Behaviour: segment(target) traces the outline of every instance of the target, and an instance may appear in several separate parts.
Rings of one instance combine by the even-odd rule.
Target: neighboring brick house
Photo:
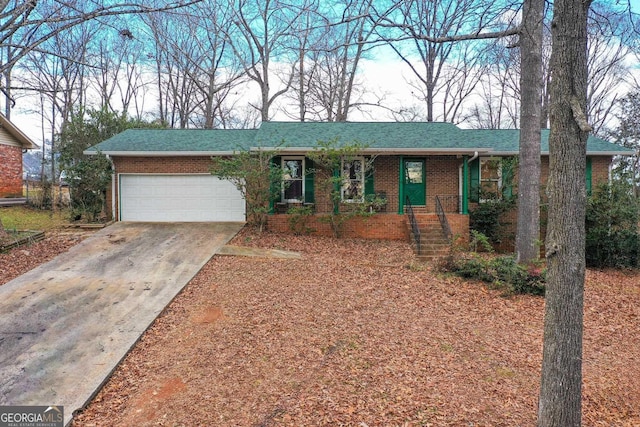
[[[400,123],[358,122],[336,123],[264,122],[258,130],[128,130],[87,150],[88,155],[99,151],[109,156],[114,166],[113,182],[108,192],[113,219],[128,221],[244,221],[245,206],[241,196],[232,184],[210,175],[211,156],[228,156],[239,150],[263,149],[277,152],[274,163],[282,166],[287,173],[280,199],[275,201],[268,227],[283,231],[289,228],[288,215],[284,214],[289,206],[312,205],[317,215],[330,212],[332,207],[319,191],[313,163],[307,154],[316,148],[318,141],[335,141],[346,144],[357,142],[366,146],[359,157],[343,163],[341,173],[350,179],[342,190],[343,207],[348,209],[351,203],[361,203],[367,194],[383,195],[388,200],[382,212],[364,220],[347,224],[344,235],[375,238],[408,239],[405,212],[408,199],[419,214],[434,216],[437,199],[447,216],[454,234],[468,234],[468,209],[475,203],[482,202],[479,188],[495,188],[503,191],[503,176],[496,159],[518,155],[518,130],[465,130],[448,123]],[[612,156],[630,154],[626,149],[592,136],[588,140],[586,186],[607,178]],[[543,185],[546,180],[548,165],[548,131],[542,131],[542,152]],[[320,233],[329,233],[327,224],[315,223],[314,228]],[[373,161],[372,173],[365,174],[363,164]]]
[[[23,166],[22,157],[25,150],[38,148],[38,146],[3,115],[0,113],[0,198],[21,198],[23,195]]]

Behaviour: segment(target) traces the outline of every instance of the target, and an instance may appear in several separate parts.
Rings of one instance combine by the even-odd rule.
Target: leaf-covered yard
[[[77,416],[74,426],[204,425],[209,426],[531,426],[535,421],[542,344],[543,298],[527,296],[506,297],[479,284],[467,283],[410,265],[412,256],[408,245],[398,242],[355,241],[267,234],[254,235],[244,230],[233,244],[300,251],[303,259],[214,257],[156,321],[84,412]],[[640,273],[589,271],[586,291],[583,426],[640,426],[640,366],[637,362],[640,349]]]

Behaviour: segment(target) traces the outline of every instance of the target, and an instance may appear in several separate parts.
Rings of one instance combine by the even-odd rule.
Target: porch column
[[[404,182],[405,178],[404,167],[404,156],[400,155],[399,158],[399,176],[398,193],[399,197],[398,206],[398,214],[403,215],[404,213]]]
[[[462,191],[462,200],[461,206],[462,214],[467,215],[468,213],[469,190],[468,185],[469,178],[468,161],[468,156],[463,156]]]

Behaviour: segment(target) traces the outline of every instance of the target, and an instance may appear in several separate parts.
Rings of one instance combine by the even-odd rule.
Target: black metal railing
[[[461,210],[461,198],[457,195],[451,195],[442,194],[435,196],[427,196],[427,206],[430,210],[435,209],[436,201],[435,202],[436,197],[439,198],[442,209],[443,207],[443,212],[448,213],[459,213]]]
[[[446,238],[450,241],[452,238],[452,234],[450,226],[446,215],[439,197],[435,196],[436,213],[438,217],[441,226]]]
[[[411,229],[416,246],[416,251],[419,256],[421,253],[421,243],[420,230],[413,209],[409,196],[406,196],[405,208],[408,216],[411,227]]]

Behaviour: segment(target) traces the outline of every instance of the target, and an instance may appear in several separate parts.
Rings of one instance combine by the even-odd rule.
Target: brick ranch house
[[[35,143],[11,122],[5,116],[0,113],[0,199],[7,198],[9,199],[22,198],[23,194],[23,153],[30,149],[37,149],[38,147]]]
[[[480,188],[504,191],[500,159],[517,156],[519,130],[466,130],[449,123],[348,122],[343,123],[265,122],[257,130],[179,130],[169,129],[127,130],[87,150],[86,154],[104,153],[112,160],[114,170],[112,184],[107,193],[110,215],[120,221],[245,221],[245,203],[237,189],[229,182],[220,180],[210,174],[211,156],[230,156],[237,150],[261,149],[278,151],[273,161],[284,168],[287,185],[283,186],[279,200],[275,201],[268,225],[271,230],[286,231],[290,229],[286,207],[304,205],[313,206],[316,214],[330,213],[331,206],[327,198],[319,194],[313,164],[307,155],[321,141],[358,142],[367,146],[358,158],[342,163],[342,173],[350,179],[342,190],[343,208],[362,202],[364,195],[376,193],[385,197],[387,203],[379,213],[365,219],[359,218],[345,225],[343,236],[403,240],[410,237],[406,214],[408,200],[422,222],[437,223],[436,209],[439,202],[454,235],[468,236],[468,213],[475,203],[481,203]],[[588,143],[586,186],[608,179],[612,156],[632,154],[626,149],[590,135]],[[542,131],[542,167],[543,185],[548,174],[548,131]],[[311,227],[321,234],[330,234],[329,225],[315,221]],[[365,176],[362,166],[369,159],[373,159],[373,170]]]

